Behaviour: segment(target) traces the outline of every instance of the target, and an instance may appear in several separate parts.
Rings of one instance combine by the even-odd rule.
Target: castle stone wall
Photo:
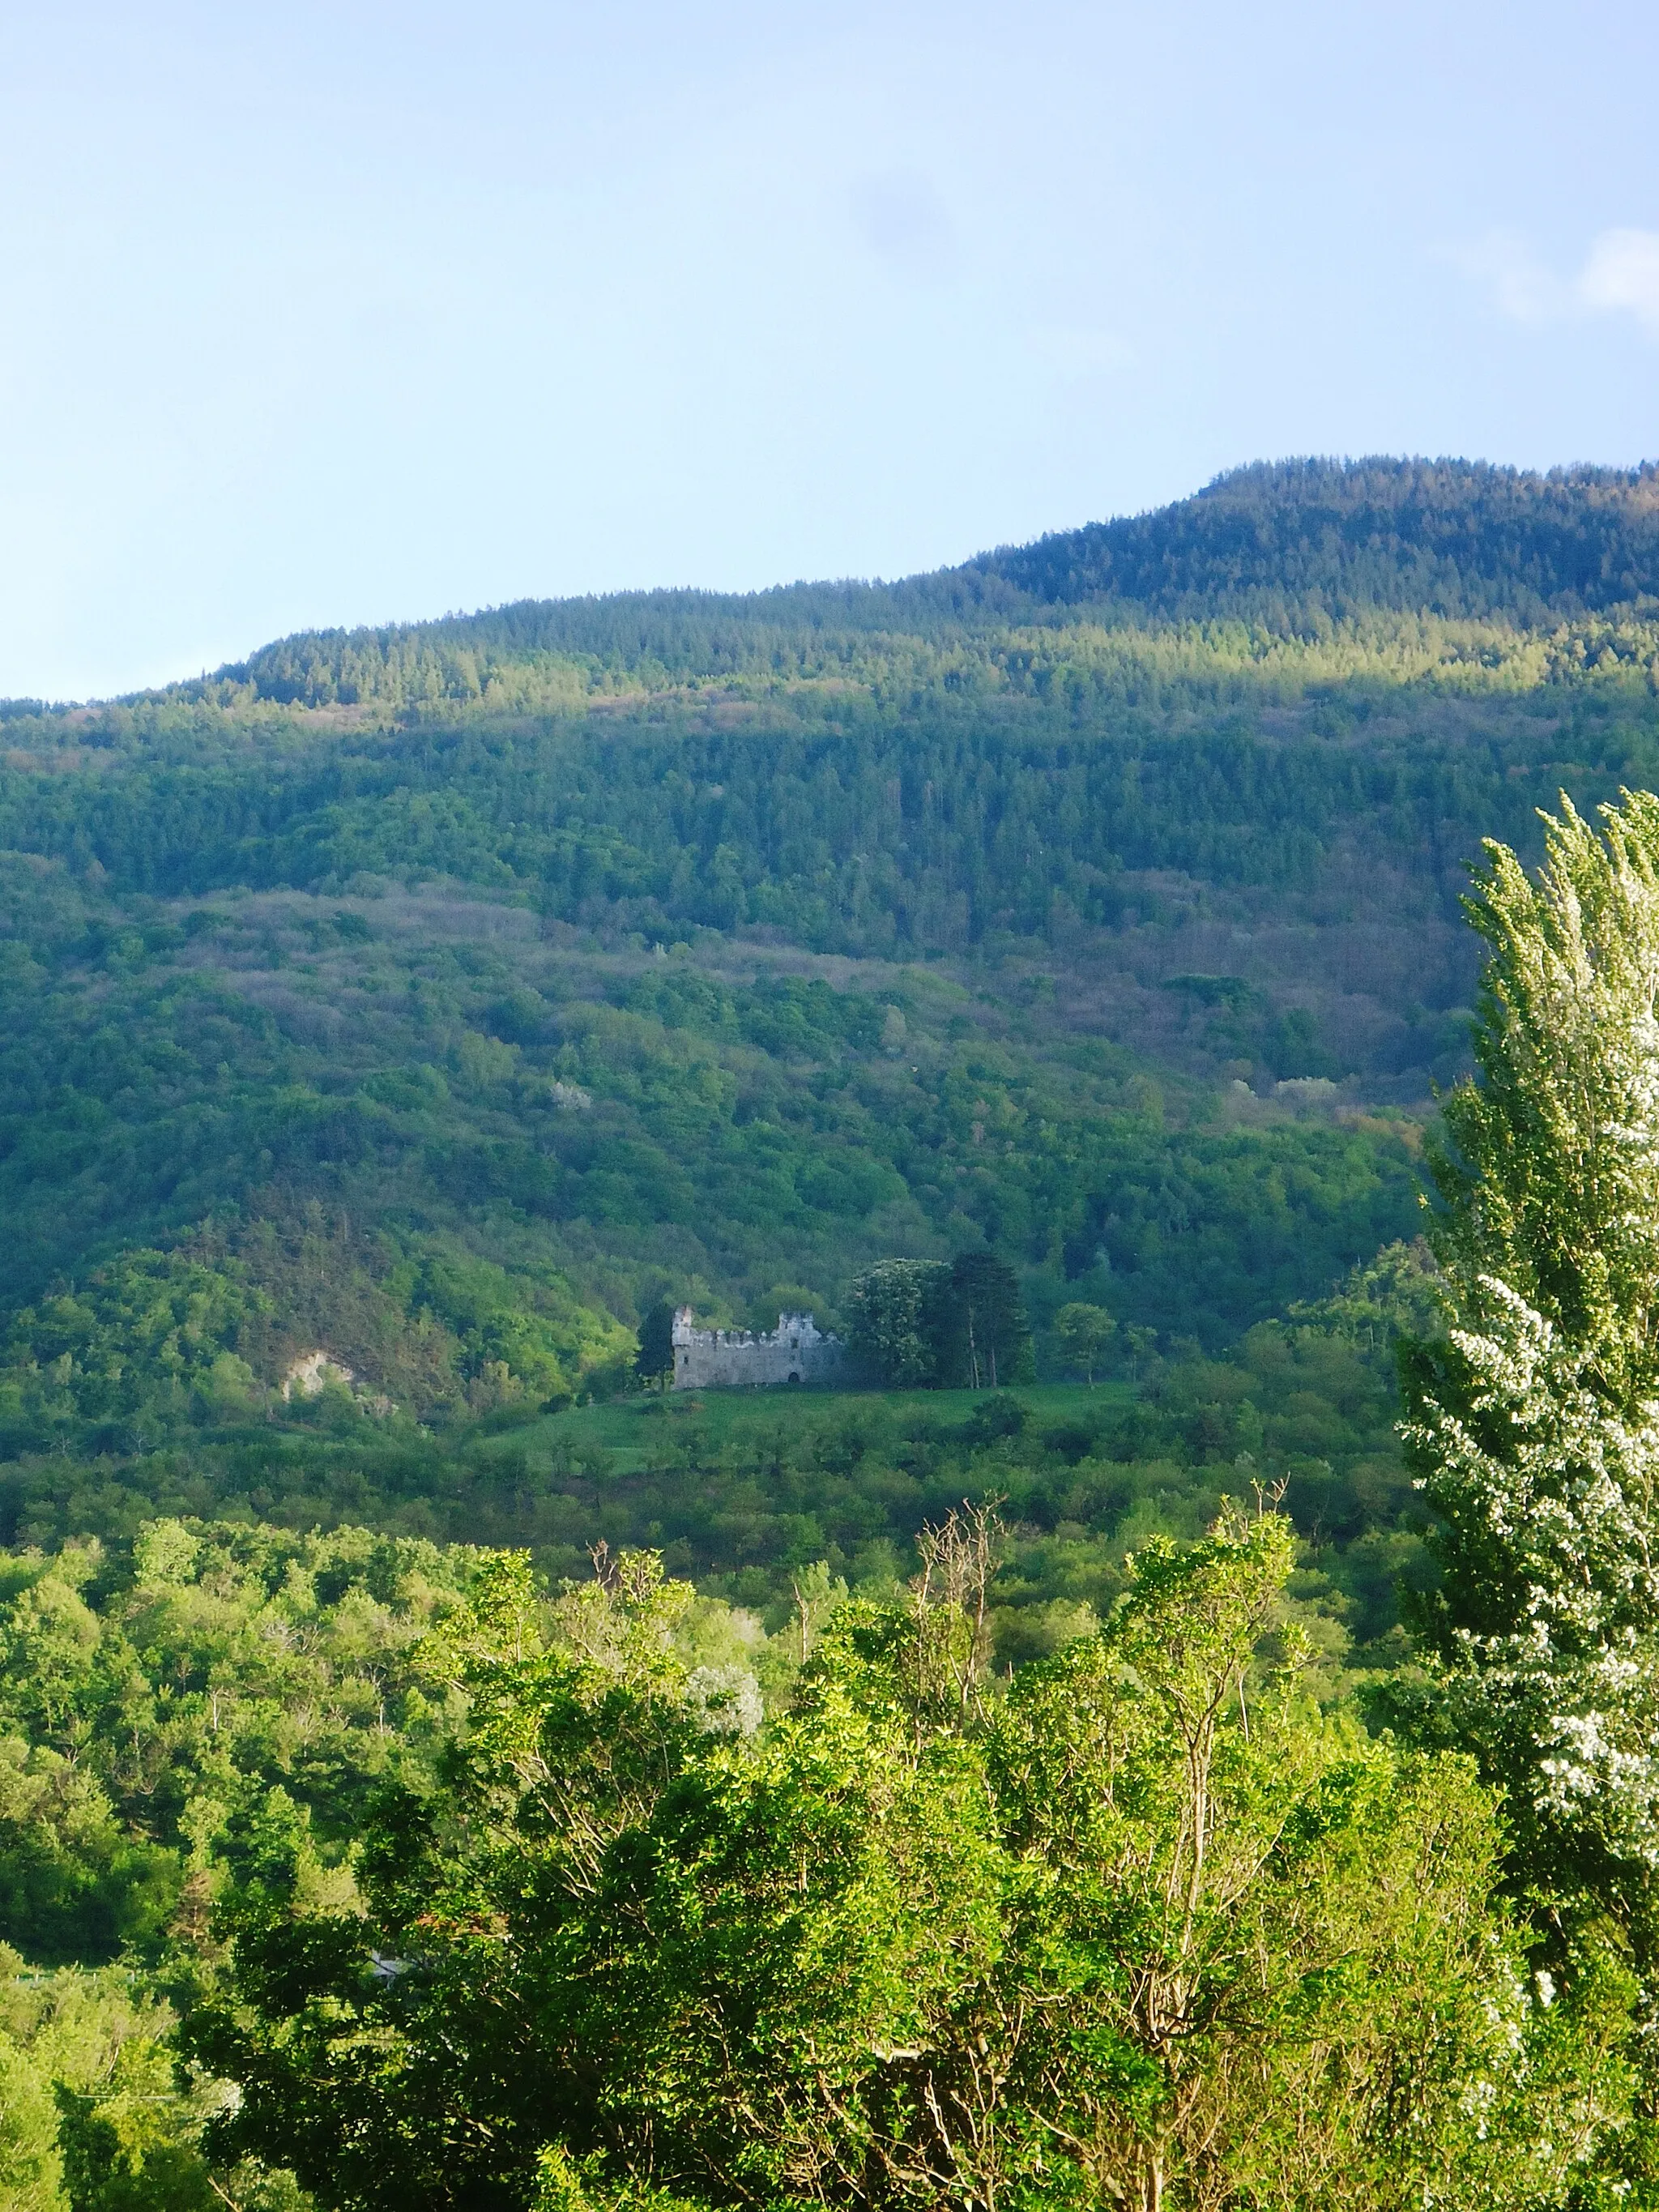
[[[764,1334],[696,1328],[692,1308],[684,1307],[675,1314],[672,1334],[674,1353],[673,1388],[679,1389],[719,1387],[757,1387],[823,1382],[840,1377],[845,1351],[840,1339],[820,1332],[810,1315],[781,1314],[776,1331]]]

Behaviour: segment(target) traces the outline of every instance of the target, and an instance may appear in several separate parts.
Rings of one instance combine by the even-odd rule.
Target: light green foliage
[[[1023,2058],[1038,2121],[1028,2150],[1065,2201],[1091,2201],[1091,2189],[1121,2201],[1291,2206],[1556,2202],[1620,2095],[1620,2075],[1594,2039],[1619,2033],[1619,2019],[1595,2023],[1588,2051],[1528,2008],[1517,1957],[1469,1908],[1491,1887],[1497,1838],[1487,1802],[1456,1763],[1404,1761],[1338,1717],[1319,1723],[1298,1700],[1296,1662],[1262,1680],[1255,1657],[1291,1561],[1284,1523],[1227,1516],[1206,1543],[1185,1551],[1158,1542],[1137,1555],[1130,1590],[1106,1635],[1019,1679],[995,1735],[995,1771],[1025,1850],[1064,1874],[1034,1894],[1026,1941],[1051,1978]]]
[[[62,2170],[58,2142],[58,2112],[48,2080],[8,2031],[0,2030],[0,2204],[8,2212],[58,2212],[64,2202],[59,2187]]]
[[[15,1439],[142,1453],[179,1437],[246,1427],[303,1412],[280,1387],[295,1357],[321,1349],[366,1381],[337,1410],[386,1418],[400,1410],[380,1384],[409,1393],[416,1412],[488,1413],[505,1404],[569,1396],[586,1373],[619,1358],[627,1334],[611,1316],[584,1308],[557,1277],[526,1282],[490,1261],[427,1245],[422,1256],[383,1267],[380,1282],[349,1280],[362,1270],[315,1208],[283,1245],[269,1222],[260,1223],[236,1255],[210,1226],[183,1251],[126,1251],[74,1291],[64,1291],[15,1315],[0,1372],[0,1427]]]
[[[1054,1329],[1066,1364],[1074,1371],[1081,1371],[1092,1389],[1096,1370],[1116,1328],[1115,1321],[1103,1308],[1073,1300],[1060,1307],[1054,1317]]]
[[[477,1410],[488,1411],[494,1405],[570,1395],[587,1373],[620,1361],[627,1350],[627,1333],[608,1315],[584,1305],[559,1276],[549,1270],[526,1282],[491,1261],[431,1251],[391,1271],[386,1287],[402,1302],[406,1314],[437,1322],[459,1342],[466,1401]]]
[[[1437,1262],[1426,1239],[1419,1238],[1410,1243],[1397,1243],[1386,1247],[1371,1260],[1354,1267],[1326,1298],[1294,1304],[1289,1311],[1293,1321],[1337,1334],[1372,1351],[1390,1348],[1403,1337],[1425,1339],[1440,1334],[1447,1310]]]
[[[606,2179],[599,2160],[575,2161],[560,2144],[546,2145],[538,2157],[532,2212],[696,2212],[690,2201],[631,2178],[617,2184]]]
[[[535,2187],[544,2205],[855,2203],[1381,2208],[1560,2205],[1625,2106],[1618,1984],[1540,2004],[1493,1892],[1498,1837],[1490,1802],[1460,1760],[1399,1754],[1306,1699],[1296,1643],[1274,1629],[1293,1544],[1282,1521],[1229,1514],[1196,1546],[1147,1546],[1112,1621],[1000,1692],[985,1669],[981,1627],[995,1530],[981,1515],[946,1523],[908,1599],[843,1602],[823,1627],[789,1711],[752,1739],[698,1727],[677,1644],[690,1605],[647,1558],[626,1557],[547,1610],[521,1562],[501,1559],[432,1642],[429,1665],[473,1699],[474,1721],[442,1792],[386,1804],[364,1856],[368,1922],[249,1910],[237,1917],[235,2000],[207,2006],[187,2031],[198,2057],[243,2082],[246,2100],[220,2129],[225,2148],[289,2154],[328,2206],[510,2205]],[[404,1962],[376,1979],[370,1954]]]
[[[185,1254],[129,1249],[94,1273],[79,1291],[65,1291],[17,1312],[10,1324],[0,1377],[0,1421],[45,1435],[69,1432],[82,1423],[130,1436],[135,1443],[155,1442],[193,1416],[246,1417],[261,1395],[253,1371],[232,1350],[244,1325],[268,1303],[233,1261],[212,1267]]]
[[[9,2212],[199,2212],[226,2201],[252,2212],[258,2201],[240,2185],[216,2189],[199,2148],[203,2126],[226,2094],[221,2084],[179,2085],[169,2039],[175,2020],[169,2008],[116,1971],[26,1972],[16,1953],[0,1948],[0,2203]]]
[[[268,1884],[313,1902],[350,1902],[349,1849],[365,1804],[378,1785],[445,1737],[452,1721],[410,1674],[410,1652],[470,1572],[470,1562],[416,1542],[378,1540],[360,1530],[323,1538],[165,1523],[148,1527],[126,1558],[81,1551],[12,1560],[21,1584],[0,1607],[0,1935],[45,1963],[112,1959],[125,1949],[154,1960],[171,1941],[203,1945],[214,1900],[228,1888]]]

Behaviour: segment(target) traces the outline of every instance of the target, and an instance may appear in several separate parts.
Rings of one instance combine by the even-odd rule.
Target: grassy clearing
[[[821,1431],[862,1427],[889,1433],[939,1432],[960,1426],[992,1395],[985,1390],[860,1391],[805,1389],[718,1389],[657,1395],[642,1394],[562,1412],[513,1429],[500,1443],[531,1461],[563,1450],[580,1457],[604,1453],[609,1473],[630,1474],[677,1455],[690,1443],[708,1453],[760,1445],[777,1438],[793,1448]],[[1059,1382],[1023,1387],[997,1394],[1014,1400],[1027,1411],[1030,1426],[1036,1431],[1094,1417],[1133,1399],[1133,1385],[1104,1382],[1094,1388]]]

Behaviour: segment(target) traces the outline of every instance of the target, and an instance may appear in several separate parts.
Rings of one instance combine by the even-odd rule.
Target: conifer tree
[[[654,1382],[665,1390],[674,1366],[673,1310],[665,1299],[658,1298],[643,1316],[640,1327],[635,1366],[637,1376],[647,1385]]]
[[[949,1300],[940,1317],[939,1364],[941,1375],[961,1386],[996,1389],[1006,1383],[1030,1379],[1030,1337],[1016,1274],[1007,1262],[990,1251],[972,1250],[958,1254],[951,1267]]]

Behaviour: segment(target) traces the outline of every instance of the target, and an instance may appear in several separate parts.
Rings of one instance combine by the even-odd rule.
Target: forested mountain
[[[1659,592],[1659,469],[1565,468],[1545,476],[1486,465],[1374,458],[1342,467],[1320,460],[1257,465],[1225,474],[1194,497],[1150,514],[1047,536],[1030,547],[1001,550],[971,565],[1044,605],[1085,605],[1105,601],[1178,620],[1231,615],[1289,629],[1389,611],[1425,611],[1449,618],[1502,616],[1528,625],[1653,602]]]
[[[1315,460],[1254,465],[1224,475],[1192,498],[1141,516],[1088,526],[896,583],[801,583],[749,595],[662,590],[563,601],[525,601],[482,613],[372,630],[299,634],[162,697],[313,704],[382,702],[403,709],[444,697],[471,702],[497,684],[501,704],[542,688],[542,697],[780,678],[943,678],[986,666],[1018,679],[1019,651],[1009,631],[1242,621],[1283,640],[1328,636],[1333,625],[1356,623],[1374,637],[1379,618],[1401,614],[1546,630],[1589,617],[1654,614],[1659,597],[1659,467],[1560,470],[1544,476],[1492,466],[1378,458],[1346,465]],[[1131,650],[1097,665],[1098,640],[1084,654],[1096,684],[1174,674],[1224,680],[1231,651],[1196,659]]]
[[[1051,1316],[1083,1299],[1118,1322],[1115,1363],[1211,1356],[1414,1231],[1417,1147],[1434,1086],[1456,1075],[1477,960],[1456,901],[1483,835],[1530,846],[1535,805],[1659,780],[1653,471],[1523,473],[1449,463],[1374,461],[1242,470],[1176,506],[891,585],[801,585],[743,598],[675,592],[517,606],[393,629],[296,636],[198,680],[105,706],[6,708],[0,799],[6,1024],[0,1060],[3,1450],[122,1466],[250,1416],[280,1432],[288,1366],[320,1346],[410,1419],[454,1425],[579,1394],[623,1372],[637,1320],[653,1297],[691,1297],[712,1319],[767,1321],[784,1291],[835,1319],[849,1276],[875,1259],[989,1247],[1020,1271],[1044,1369],[1056,1371]]]

